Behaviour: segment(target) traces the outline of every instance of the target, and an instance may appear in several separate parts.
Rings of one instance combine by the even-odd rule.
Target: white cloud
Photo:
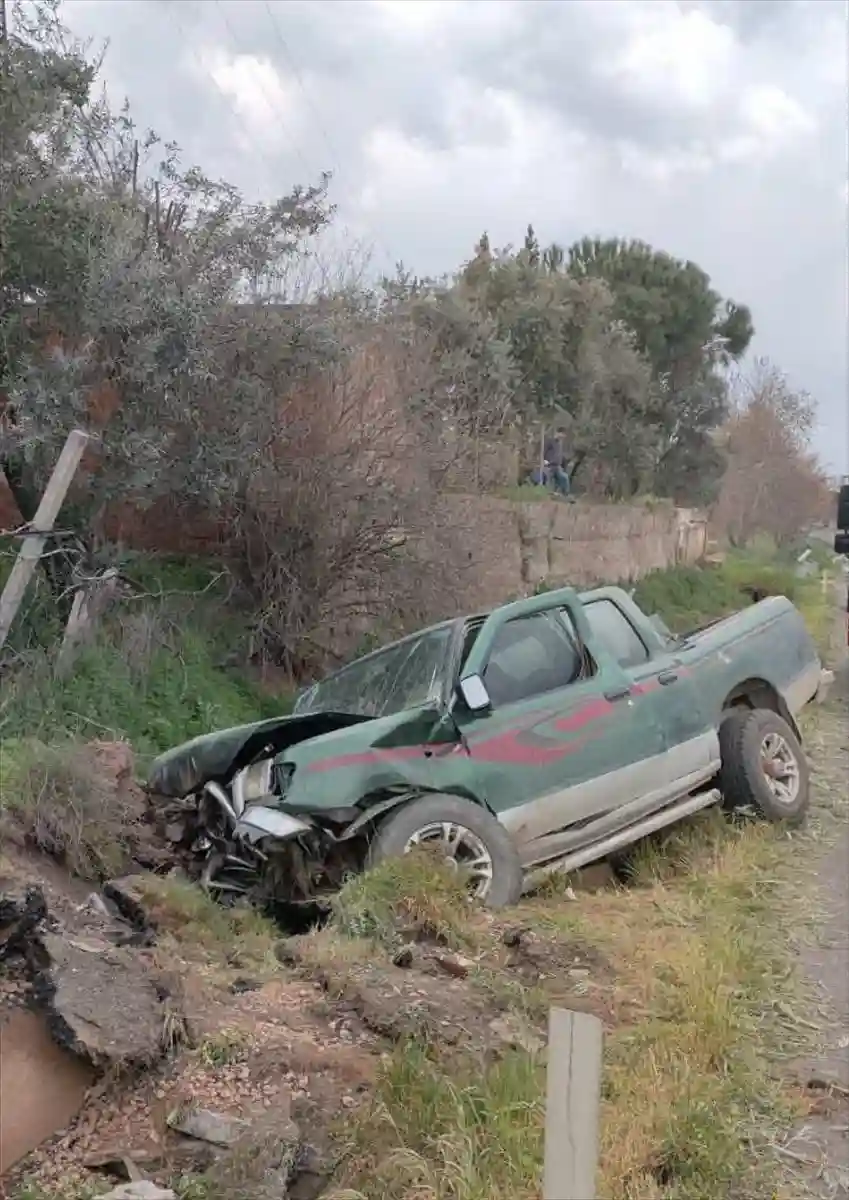
[[[816,120],[799,102],[775,84],[760,84],[744,90],[741,103],[741,115],[745,124],[752,132],[774,145],[791,140],[798,135],[813,133],[816,127]]]
[[[730,84],[738,53],[738,47],[733,30],[729,26],[716,22],[700,10],[683,11],[674,3],[638,3],[630,3],[624,11],[617,5],[617,16],[624,17],[623,25],[630,26],[625,44],[606,69],[636,96],[661,104],[681,104],[702,111],[724,96]]]
[[[244,149],[259,146],[266,151],[285,147],[292,137],[306,132],[303,122],[303,104],[297,85],[286,81],[267,58],[249,54],[230,55],[217,48],[208,48],[199,54],[200,67],[231,102],[243,128],[242,137]]]

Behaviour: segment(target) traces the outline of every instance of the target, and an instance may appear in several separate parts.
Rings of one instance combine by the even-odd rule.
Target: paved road
[[[800,1126],[787,1148],[809,1163],[800,1163],[800,1185],[807,1185],[808,1194],[821,1200],[849,1200],[849,663],[845,658],[838,670],[834,699],[825,709],[818,724],[817,744],[814,748],[814,801],[826,834],[837,837],[815,867],[812,882],[824,914],[816,942],[802,951],[802,965],[821,999],[824,1028],[820,1053],[802,1065],[804,1081],[819,1085],[812,1090],[816,1111]]]

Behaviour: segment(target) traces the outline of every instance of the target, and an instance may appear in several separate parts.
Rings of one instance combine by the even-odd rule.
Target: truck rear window
[[[621,610],[611,600],[603,599],[586,603],[585,612],[593,634],[613,655],[622,668],[635,668],[649,659],[648,649],[631,623]]]

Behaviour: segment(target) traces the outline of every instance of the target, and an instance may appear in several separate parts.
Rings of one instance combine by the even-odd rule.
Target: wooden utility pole
[[[25,538],[0,598],[0,650],[4,645],[29,583],[36,568],[89,439],[89,434],[75,429],[69,434],[30,526],[31,530]]]

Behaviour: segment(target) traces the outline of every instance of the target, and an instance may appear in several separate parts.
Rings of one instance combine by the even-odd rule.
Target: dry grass
[[[254,909],[247,907],[226,908],[218,904],[196,885],[175,877],[139,876],[138,887],[143,908],[158,930],[158,948],[165,959],[172,958],[180,962],[203,960],[216,966],[225,965],[236,968],[250,967],[252,972],[274,973],[278,966],[273,951],[280,932],[277,927]]]
[[[136,815],[129,798],[101,768],[89,745],[70,741],[47,745],[35,740],[4,742],[0,748],[0,832],[11,841],[41,851],[66,866],[71,873],[85,880],[100,881],[120,873],[128,858],[128,840]]]
[[[599,1195],[610,1200],[704,1200],[706,1196],[764,1197],[773,1183],[773,1156],[753,1151],[786,1126],[794,1111],[794,1096],[773,1079],[770,1065],[776,1055],[801,1053],[808,1034],[792,1019],[803,1003],[789,969],[781,925],[787,910],[789,872],[786,834],[762,824],[731,826],[717,813],[709,813],[638,852],[632,886],[582,895],[575,903],[548,894],[510,915],[543,938],[596,948],[610,970],[602,972],[594,995],[607,1018]],[[544,1066],[535,1056],[516,1050],[494,1061],[442,1057],[437,1049],[406,1043],[383,1065],[373,1110],[350,1138],[349,1157],[333,1199],[440,1200],[538,1200],[542,1167],[544,1110]],[[549,1003],[561,1001],[563,981],[555,976],[525,988],[513,984],[513,1005],[539,1018]],[[795,898],[794,922],[804,917]]]
[[[216,1068],[229,1065],[245,1060],[250,1044],[250,1037],[247,1030],[237,1027],[220,1029],[215,1034],[203,1039],[197,1048],[197,1055],[204,1066]]]
[[[104,1194],[102,1188],[85,1184],[65,1185],[66,1189],[63,1193],[62,1200],[95,1200]],[[24,1183],[21,1188],[14,1195],[11,1200],[55,1200],[55,1196],[36,1185],[29,1183]]]
[[[404,1045],[385,1063],[378,1080],[378,1100],[357,1131],[342,1184],[328,1194],[328,1200],[402,1200],[466,1200],[539,1197],[544,1119],[544,1077],[541,1063],[516,1050],[485,1070],[475,1063],[455,1063],[450,1071],[422,1046]]]
[[[587,919],[609,930],[611,956],[617,973],[617,994],[642,1014],[641,1020],[616,1030],[608,1040],[602,1143],[604,1193],[617,1200],[659,1196],[758,1195],[756,1182],[763,1171],[748,1156],[745,1146],[762,1117],[770,1115],[777,1127],[790,1115],[780,1091],[769,1077],[765,1038],[782,1036],[772,1001],[776,995],[794,996],[779,941],[780,886],[778,880],[781,843],[775,832],[759,826],[745,829],[723,842],[711,837],[702,853],[696,840],[705,827],[694,829],[687,851],[692,872],[677,877],[659,857],[646,871],[655,881],[627,896],[625,912],[622,897],[596,900],[588,906]]]

